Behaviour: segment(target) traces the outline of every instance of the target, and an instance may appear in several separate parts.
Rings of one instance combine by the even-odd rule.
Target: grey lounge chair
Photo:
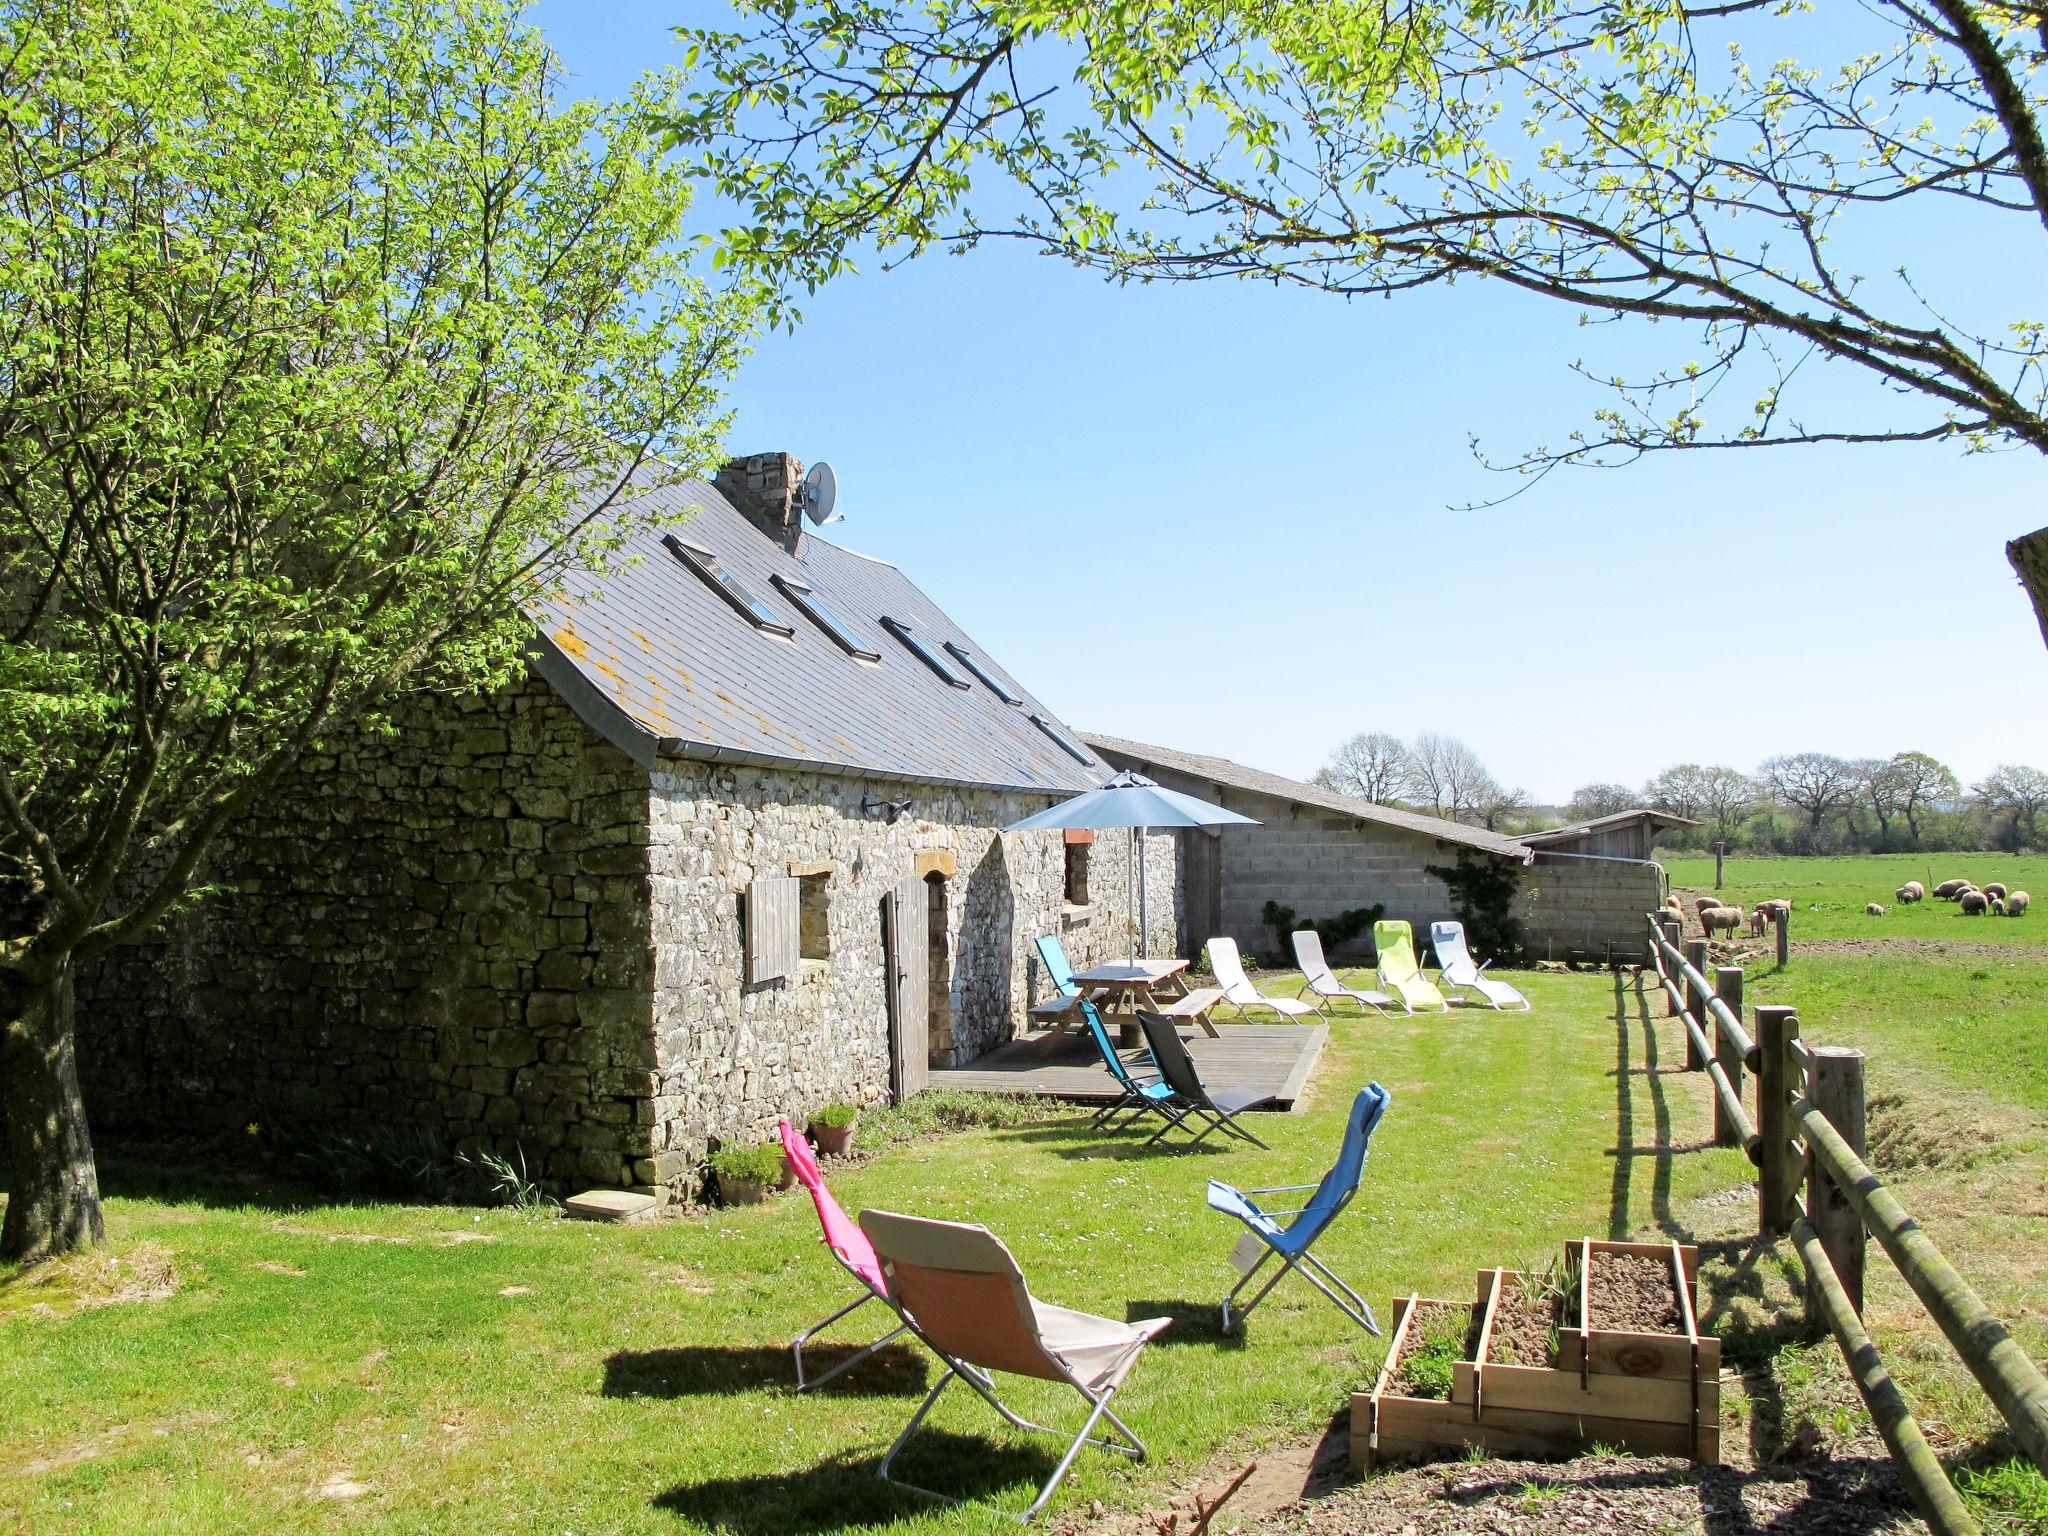
[[[1275,1095],[1240,1085],[1214,1090],[1207,1089],[1171,1018],[1141,1009],[1136,1015],[1164,1081],[1182,1103],[1182,1115],[1176,1123],[1183,1126],[1190,1120],[1208,1123],[1182,1150],[1198,1145],[1217,1129],[1265,1149],[1267,1145],[1255,1134],[1234,1120],[1239,1113],[1274,1100]],[[1150,1139],[1156,1142],[1174,1127],[1168,1124]]]

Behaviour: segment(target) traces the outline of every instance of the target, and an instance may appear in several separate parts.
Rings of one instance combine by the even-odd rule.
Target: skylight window
[[[1009,705],[1019,705],[1023,701],[961,645],[948,640],[944,645],[945,650],[970,671],[993,694],[1002,702]]]
[[[847,654],[861,660],[875,662],[880,660],[879,653],[866,644],[832,612],[816,589],[805,582],[777,574],[771,577],[773,584]]]
[[[881,620],[882,625],[948,685],[963,690],[970,688],[971,684],[963,678],[935,651],[918,636],[909,623],[885,616]]]
[[[1078,743],[1070,737],[1055,723],[1043,715],[1034,714],[1030,717],[1032,723],[1079,763],[1091,766],[1093,761]]]
[[[674,557],[696,574],[757,629],[787,638],[793,636],[793,628],[758,599],[729,572],[724,569],[716,555],[670,534],[664,537],[664,543]]]

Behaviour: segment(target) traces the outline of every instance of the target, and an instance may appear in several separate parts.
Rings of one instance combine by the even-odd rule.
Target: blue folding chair
[[[1160,1134],[1181,1124],[1186,1109],[1175,1090],[1156,1075],[1135,1076],[1118,1053],[1093,1003],[1083,998],[1078,1000],[1083,1017],[1105,1066],[1122,1090],[1121,1096],[1098,1110],[1091,1123],[1113,1125],[1117,1115],[1127,1110],[1136,1118],[1149,1113],[1161,1116],[1167,1122]]]
[[[1367,1303],[1308,1250],[1356,1194],[1372,1135],[1391,1100],[1387,1090],[1374,1081],[1358,1093],[1349,1115],[1344,1142],[1337,1161],[1317,1185],[1284,1186],[1244,1191],[1211,1179],[1206,1198],[1211,1207],[1236,1217],[1247,1226],[1249,1237],[1239,1239],[1241,1245],[1254,1238],[1265,1247],[1222,1304],[1222,1330],[1232,1331],[1232,1304],[1270,1259],[1278,1256],[1282,1266],[1236,1315],[1241,1322],[1291,1269],[1300,1272],[1352,1320],[1377,1337],[1381,1332]],[[1266,1212],[1249,1196],[1313,1189],[1309,1200],[1297,1210]],[[1294,1218],[1283,1227],[1275,1217]]]

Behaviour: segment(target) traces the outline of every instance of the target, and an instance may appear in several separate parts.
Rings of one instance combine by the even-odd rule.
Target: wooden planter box
[[[1680,1455],[1706,1462],[1719,1462],[1719,1340],[1697,1334],[1697,1251],[1679,1244],[1633,1244],[1585,1241],[1568,1245],[1581,1267],[1580,1320],[1585,1318],[1592,1254],[1623,1253],[1663,1260],[1671,1266],[1683,1321],[1683,1334],[1655,1335],[1576,1327],[1559,1329],[1558,1367],[1532,1367],[1487,1362],[1503,1289],[1520,1281],[1519,1273],[1501,1269],[1479,1271],[1476,1306],[1484,1310],[1475,1361],[1457,1364],[1450,1403],[1392,1396],[1391,1379],[1418,1296],[1396,1304],[1393,1342],[1375,1390],[1352,1398],[1352,1464],[1362,1471],[1381,1458],[1438,1453],[1476,1445],[1495,1455],[1572,1455],[1599,1443],[1641,1454]]]

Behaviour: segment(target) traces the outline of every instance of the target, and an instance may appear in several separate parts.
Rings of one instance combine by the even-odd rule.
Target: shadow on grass
[[[225,1150],[188,1147],[161,1148],[146,1142],[116,1141],[110,1148],[102,1138],[97,1163],[102,1196],[226,1210],[251,1209],[284,1215],[321,1207],[404,1203],[388,1199],[344,1196],[306,1182],[241,1163]]]
[[[1126,1302],[1126,1321],[1133,1323],[1143,1320],[1164,1317],[1172,1319],[1172,1326],[1154,1338],[1151,1347],[1201,1345],[1237,1350],[1246,1347],[1242,1332],[1226,1333],[1222,1331],[1220,1303],[1202,1303],[1183,1300],[1139,1300]]]
[[[734,1394],[759,1390],[796,1388],[792,1358],[787,1348],[739,1345],[686,1347],[614,1353],[604,1361],[603,1397],[671,1399],[693,1396]],[[902,1344],[890,1344],[834,1380],[812,1390],[826,1396],[920,1396],[929,1386],[927,1357]],[[852,1355],[863,1345],[826,1345],[806,1348],[807,1374],[821,1375]]]
[[[719,1533],[819,1533],[880,1525],[945,1508],[941,1502],[890,1486],[878,1479],[879,1452],[864,1455],[840,1454],[804,1470],[678,1484],[654,1498],[653,1506]],[[1022,1510],[1057,1462],[1045,1449],[922,1428],[892,1466],[892,1475],[963,1501],[994,1501],[1004,1510]]]
[[[1139,1157],[1175,1157],[1188,1153],[1201,1157],[1226,1153],[1238,1143],[1219,1144],[1220,1133],[1196,1147],[1186,1145],[1196,1132],[1173,1130],[1161,1141],[1147,1143],[1163,1122],[1156,1119],[1140,1122],[1125,1130],[1090,1131],[1083,1125],[1053,1124],[999,1132],[1005,1141],[1067,1144],[1046,1146],[1053,1155],[1070,1160],[1095,1161],[1121,1161]]]

